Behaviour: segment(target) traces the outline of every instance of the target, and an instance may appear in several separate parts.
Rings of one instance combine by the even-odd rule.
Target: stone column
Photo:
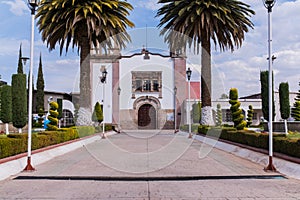
[[[187,99],[188,94],[187,93],[186,73],[186,58],[184,57],[175,57],[173,58],[174,64],[174,87],[178,88],[177,89],[176,100],[175,98],[177,114],[176,113],[177,122],[177,126],[178,128],[183,118],[182,108],[184,100]]]
[[[117,124],[119,123],[120,107],[120,98],[122,93],[122,89],[119,84],[119,60],[117,60],[112,63],[112,122],[113,124]],[[118,90],[119,86],[121,88],[121,92],[119,96],[118,94]]]

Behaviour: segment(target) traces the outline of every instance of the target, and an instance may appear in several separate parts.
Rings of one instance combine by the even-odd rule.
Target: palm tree
[[[96,44],[101,44],[102,47],[113,47],[113,45],[123,48],[126,43],[130,41],[130,37],[126,30],[127,26],[132,27],[135,25],[127,19],[127,15],[129,15],[129,11],[133,9],[132,5],[125,1],[115,0],[90,0],[86,1],[82,0],[42,0],[36,16],[38,19],[37,25],[42,35],[42,40],[47,42],[47,47],[51,50],[55,49],[57,43],[60,47],[60,54],[62,54],[64,48],[68,51],[69,46],[72,45],[73,50],[76,45],[80,56],[80,107],[91,109],[91,95],[90,74],[89,57],[91,46],[99,46]],[[114,39],[109,39],[112,35]]]
[[[204,124],[209,125],[213,124],[211,102],[211,40],[214,42],[215,46],[219,46],[221,51],[229,50],[233,51],[235,46],[240,47],[244,38],[244,33],[248,31],[248,27],[253,28],[253,23],[247,18],[256,13],[250,9],[250,6],[242,2],[235,0],[192,0],[188,1],[184,0],[159,0],[158,3],[165,4],[157,11],[157,17],[161,17],[158,27],[164,26],[164,28],[161,32],[162,35],[166,35],[165,38],[171,49],[178,49],[180,44],[185,44],[181,47],[186,49],[186,44],[188,44],[190,49],[193,46],[195,52],[199,53],[200,46],[201,48],[201,87],[202,115],[201,123]],[[183,37],[179,38],[181,34]]]

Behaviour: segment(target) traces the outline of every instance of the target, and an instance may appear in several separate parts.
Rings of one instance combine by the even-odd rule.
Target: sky
[[[220,52],[218,48],[212,47],[213,89],[219,87],[217,83],[222,83],[225,93],[228,93],[230,88],[236,87],[239,91],[239,96],[245,96],[257,93],[260,93],[260,80],[259,82],[260,71],[268,70],[268,42],[267,35],[268,33],[267,12],[261,0],[242,0],[249,5],[257,13],[250,18],[254,25],[254,29],[252,29],[245,35],[245,39],[241,48],[237,49],[233,52],[230,51]],[[277,0],[272,13],[273,31],[273,54],[276,58],[273,65],[274,72],[275,90],[278,90],[280,82],[288,82],[292,93],[299,90],[300,72],[300,0]],[[11,83],[11,77],[17,70],[18,56],[20,44],[22,44],[22,48],[23,56],[29,57],[30,51],[30,35],[31,19],[30,12],[26,4],[27,0],[0,0],[0,70],[1,80]],[[78,77],[79,63],[79,57],[77,53],[77,48],[73,51],[69,49],[68,53],[63,52],[61,56],[58,50],[49,51],[46,44],[42,42],[40,34],[35,26],[34,67],[33,74],[36,82],[37,71],[39,56],[41,53],[43,66],[45,83],[45,90],[52,91],[65,92],[69,93],[74,91],[75,78]],[[159,23],[159,18],[155,18],[156,13],[160,6],[156,0],[127,0],[133,5],[134,10],[130,12],[129,19],[135,23],[135,28],[127,30],[131,33],[140,33],[136,44],[127,46],[130,48],[141,48],[144,44],[151,48],[165,49],[167,47],[157,41],[155,34],[160,32],[156,27]],[[197,73],[193,73],[193,80],[196,82],[198,78]],[[25,72],[28,73],[29,67],[29,62],[24,68]],[[146,36],[145,26],[147,29],[147,38]]]

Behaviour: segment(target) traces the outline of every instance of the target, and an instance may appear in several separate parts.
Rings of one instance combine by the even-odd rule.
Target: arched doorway
[[[145,104],[141,106],[138,111],[138,128],[141,129],[156,129],[157,117],[156,110],[152,105],[148,104]]]

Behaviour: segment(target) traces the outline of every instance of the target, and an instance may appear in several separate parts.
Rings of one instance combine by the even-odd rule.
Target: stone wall
[[[273,122],[273,131],[276,132],[285,132],[284,122]],[[288,126],[288,130],[292,131],[296,131],[300,132],[300,122],[292,121],[294,122],[287,122]],[[266,122],[267,123],[263,123],[264,129],[266,131],[268,131],[268,123]]]

